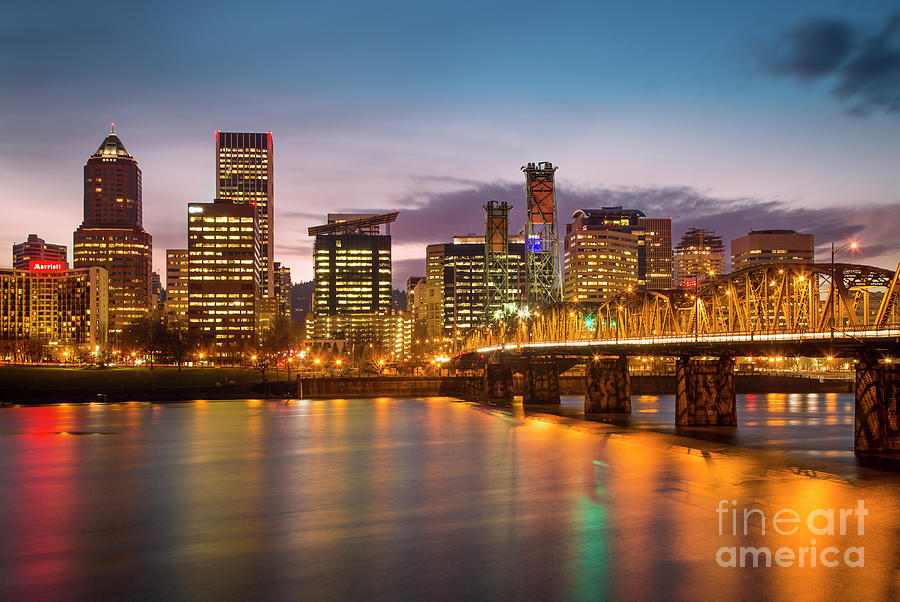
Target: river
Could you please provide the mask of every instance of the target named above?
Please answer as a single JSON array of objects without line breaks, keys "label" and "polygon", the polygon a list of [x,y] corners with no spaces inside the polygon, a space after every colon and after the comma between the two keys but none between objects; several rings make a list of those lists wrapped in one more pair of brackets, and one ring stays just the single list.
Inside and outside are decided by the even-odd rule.
[{"label": "river", "polygon": [[[671,396],[636,396],[629,425],[586,422],[574,416],[581,399],[565,397],[560,415],[524,412],[519,404],[505,409],[441,398],[417,399],[258,401],[58,405],[0,408],[0,600],[141,599],[441,600],[446,599],[706,599],[720,597],[807,599],[889,599],[896,591],[900,569],[900,477],[895,473],[857,465],[852,453],[852,395],[739,395],[737,429],[700,429],[706,440],[684,437],[675,432]],[[839,566],[808,566],[726,567],[731,546],[835,549],[824,557]],[[846,534],[815,535],[804,520],[811,513],[857,509],[863,500],[863,517],[847,513]],[[788,508],[801,517],[801,528],[792,536],[776,533],[771,517]],[[751,509],[748,534],[733,534],[731,508]]]}]

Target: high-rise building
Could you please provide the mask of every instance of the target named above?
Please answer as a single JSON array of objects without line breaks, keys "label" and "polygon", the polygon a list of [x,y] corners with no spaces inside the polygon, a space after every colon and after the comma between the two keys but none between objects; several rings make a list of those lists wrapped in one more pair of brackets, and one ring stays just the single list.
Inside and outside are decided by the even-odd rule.
[{"label": "high-rise building", "polygon": [[599,303],[627,290],[632,290],[638,286],[639,252],[639,241],[638,236],[629,232],[612,229],[573,229],[567,232],[564,242],[564,272],[563,291],[566,302]]},{"label": "high-rise building", "polygon": [[216,132],[216,202],[228,202],[238,204],[249,204],[255,206],[259,227],[261,262],[261,295],[270,297],[274,296],[274,177],[273,144],[271,132],[259,133]]},{"label": "high-rise building", "polygon": [[564,248],[564,300],[601,301],[636,286],[649,290],[664,290],[672,287],[671,218],[647,218],[642,211],[615,206],[598,209],[580,209],[572,214],[573,223],[567,224]]},{"label": "high-rise building", "polygon": [[106,342],[108,313],[107,303],[108,283],[106,271],[100,268],[67,269],[62,261],[33,260],[28,270],[0,269],[0,340],[35,340],[67,347],[85,345],[93,349]]},{"label": "high-rise building", "polygon": [[425,291],[426,287],[426,276],[412,276],[407,279],[406,291],[407,293],[407,306],[406,311],[411,315],[414,320],[424,319],[425,315],[426,295]]},{"label": "high-rise building", "polygon": [[146,316],[151,307],[151,274],[152,238],[142,225],[141,171],[135,159],[129,154],[113,129],[84,166],[84,220],[74,234],[73,263],[74,268],[102,267],[107,271],[109,283],[109,331],[112,336],[118,334],[130,323]]},{"label": "high-rise building", "polygon": [[67,266],[67,246],[47,243],[35,234],[29,234],[25,242],[17,243],[13,245],[13,269],[28,270],[32,261],[44,261],[61,262]]},{"label": "high-rise building", "polygon": [[161,277],[159,272],[153,271],[151,274],[151,311],[156,311],[158,312],[164,309],[165,291],[162,287]]},{"label": "high-rise building", "polygon": [[703,281],[725,273],[725,256],[724,245],[721,237],[716,235],[713,230],[693,227],[687,230],[674,250],[674,278],[676,286],[683,287],[694,287]]},{"label": "high-rise building", "polygon": [[391,235],[380,231],[381,226],[386,226],[396,220],[398,213],[357,215],[329,214],[327,224],[309,228],[309,235],[314,237],[314,270],[315,286],[312,305],[313,322],[307,325],[308,336],[317,339],[344,339],[392,348],[394,343],[394,324],[391,305]]},{"label": "high-rise building", "polygon": [[188,325],[191,330],[218,347],[213,353],[220,355],[232,355],[253,342],[256,328],[260,277],[259,233],[256,208],[251,204],[214,203],[188,203]]},{"label": "high-rise building", "polygon": [[[671,218],[638,218],[639,229],[635,232],[639,238],[639,255],[638,259],[639,269],[639,284],[648,290],[667,290],[673,287],[673,270],[672,223]],[[640,270],[643,262],[643,271]]]},{"label": "high-rise building", "polygon": [[[432,339],[452,338],[460,336],[469,328],[482,325],[488,294],[485,276],[485,236],[472,234],[467,236],[454,236],[451,243],[429,245],[426,249],[426,336]],[[509,272],[506,280],[508,288],[506,298],[520,303],[524,296],[526,264],[524,236],[509,236],[506,263]]]},{"label": "high-rise building", "polygon": [[747,267],[772,263],[803,262],[813,262],[815,257],[814,250],[814,235],[799,233],[793,230],[767,230],[751,231],[746,235],[731,241],[731,270],[735,271]]},{"label": "high-rise building", "polygon": [[166,290],[165,311],[168,319],[187,324],[188,298],[188,249],[166,249]]},{"label": "high-rise building", "polygon": [[274,267],[274,296],[277,301],[277,315],[291,319],[291,292],[292,284],[290,267],[282,266],[279,262],[275,262]]}]

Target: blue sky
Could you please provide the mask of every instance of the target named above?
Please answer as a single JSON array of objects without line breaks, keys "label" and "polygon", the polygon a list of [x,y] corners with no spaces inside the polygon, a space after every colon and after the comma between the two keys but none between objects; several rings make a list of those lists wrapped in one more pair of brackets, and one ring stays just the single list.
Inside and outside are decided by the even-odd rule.
[{"label": "blue sky", "polygon": [[488,3],[86,3],[10,7],[0,28],[0,175],[5,183],[0,196],[6,215],[0,227],[0,248],[35,232],[50,241],[69,244],[81,217],[81,167],[113,122],[144,172],[144,226],[154,235],[154,268],[163,271],[164,248],[185,246],[185,203],[213,197],[213,131],[218,130],[273,131],[276,153],[276,257],[293,268],[295,281],[310,278],[310,243],[305,230],[332,209],[402,209],[395,231],[395,283],[423,269],[424,245],[484,227],[481,206],[491,193],[514,204],[513,220],[522,219],[521,164],[548,159],[559,165],[560,220],[577,204],[624,203],[676,217],[676,236],[689,225],[713,226],[729,237],[753,228],[791,227],[816,233],[820,244],[853,236],[864,242],[859,260],[895,267],[900,249],[886,218],[900,220],[900,53],[900,33],[891,26],[896,5],[888,2]]}]

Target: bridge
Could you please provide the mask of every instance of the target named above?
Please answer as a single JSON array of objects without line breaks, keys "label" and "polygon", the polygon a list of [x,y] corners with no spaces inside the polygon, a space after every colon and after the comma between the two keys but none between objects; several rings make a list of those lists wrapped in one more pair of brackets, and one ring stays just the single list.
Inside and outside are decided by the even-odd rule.
[{"label": "bridge", "polygon": [[900,364],[893,361],[900,351],[900,265],[895,272],[872,266],[849,264],[789,263],[750,267],[706,281],[693,289],[662,291],[628,290],[601,304],[567,302],[539,308],[522,307],[517,314],[467,333],[463,350],[453,361],[454,368],[480,374],[479,394],[488,399],[511,398],[512,371],[522,372],[524,379],[523,403],[559,403],[559,372],[583,363],[586,381],[585,416],[631,412],[628,359],[631,355],[676,357],[676,425],[732,426],[737,424],[734,389],[735,356],[767,356],[844,357],[856,362],[856,408],[855,449],[858,453],[900,451]]}]

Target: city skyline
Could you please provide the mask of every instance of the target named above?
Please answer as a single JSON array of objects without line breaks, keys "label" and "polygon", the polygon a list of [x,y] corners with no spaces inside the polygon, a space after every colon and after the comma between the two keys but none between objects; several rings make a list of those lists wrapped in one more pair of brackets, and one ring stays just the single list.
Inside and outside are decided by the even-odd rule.
[{"label": "city skyline", "polygon": [[[223,27],[246,18],[242,10],[218,11],[199,28],[191,10],[177,16],[168,7],[144,16],[140,7],[120,7],[97,14],[65,8],[47,19],[28,7],[17,7],[2,36],[17,59],[0,65],[0,75],[14,84],[1,105],[0,171],[9,184],[0,195],[8,214],[0,233],[0,244],[10,246],[31,232],[69,246],[80,208],[79,166],[113,120],[144,171],[146,228],[155,234],[154,265],[161,272],[167,248],[184,248],[185,203],[210,201],[215,195],[214,131],[272,131],[280,143],[275,161],[278,229],[275,255],[302,282],[312,277],[312,244],[304,229],[322,220],[325,206],[348,212],[402,209],[395,230],[394,285],[400,289],[407,276],[424,274],[424,245],[482,229],[480,207],[491,198],[511,203],[511,227],[524,222],[524,194],[518,168],[531,160],[550,160],[557,166],[561,224],[575,208],[617,204],[675,218],[674,236],[693,225],[714,229],[728,240],[754,229],[791,228],[816,233],[821,252],[831,240],[860,239],[859,261],[891,268],[898,244],[888,224],[900,219],[894,166],[900,158],[896,96],[896,20],[880,2],[849,6],[835,2],[789,7],[761,4],[720,9],[695,2],[674,19],[663,10],[578,8],[539,12],[551,34],[536,39],[537,10],[484,8],[476,23],[461,23],[455,9],[401,5],[391,16],[356,7],[363,24],[332,27],[346,17],[329,8],[300,17],[290,8],[252,22],[281,51],[217,49],[207,41]],[[95,53],[83,39],[102,32],[118,45],[116,54]],[[117,95],[101,93],[104,60],[117,68]],[[208,74],[227,63],[244,85],[239,88]],[[121,25],[146,16],[150,26],[138,34]],[[15,32],[38,25],[46,35],[26,38]],[[379,25],[390,24],[395,35],[389,45],[383,38]],[[882,70],[853,69],[880,57]],[[498,39],[507,46],[503,54],[486,51]],[[85,66],[83,73],[64,66],[71,60]]]}]

